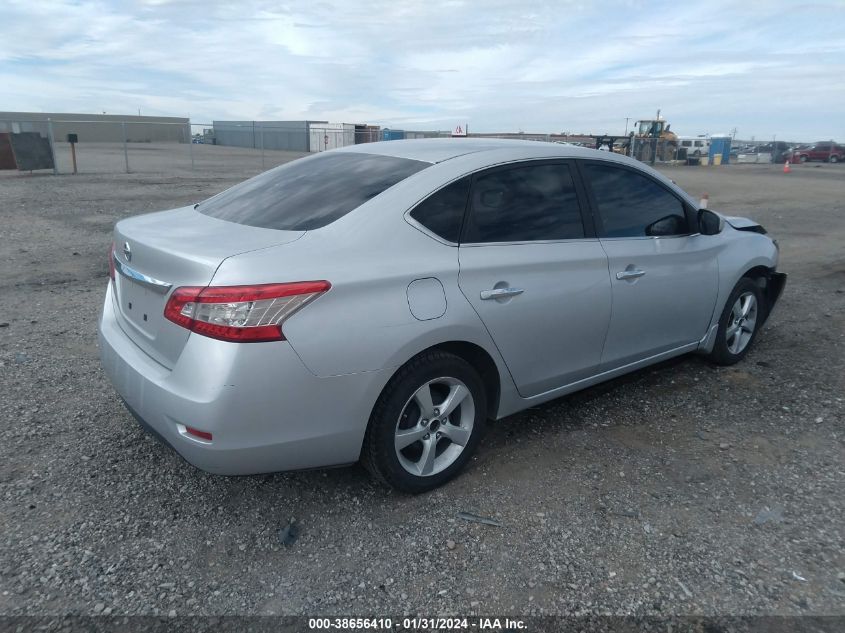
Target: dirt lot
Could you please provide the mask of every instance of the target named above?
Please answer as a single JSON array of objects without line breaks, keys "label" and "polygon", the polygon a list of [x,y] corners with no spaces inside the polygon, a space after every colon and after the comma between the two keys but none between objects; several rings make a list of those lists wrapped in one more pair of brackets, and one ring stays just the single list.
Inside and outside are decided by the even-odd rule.
[{"label": "dirt lot", "polygon": [[[0,175],[0,614],[269,614],[623,613],[628,614],[845,614],[845,346],[845,165],[799,165],[787,176],[775,165],[666,169],[691,194],[710,193],[711,208],[760,220],[782,244],[781,268],[791,274],[784,298],[745,362],[731,368],[714,368],[693,355],[664,364],[495,423],[467,472],[446,488],[411,498],[373,484],[360,467],[241,478],[206,476],[142,432],[121,404],[99,368],[95,329],[107,277],[106,253],[113,223],[124,216],[195,202],[260,169],[260,158],[243,150],[197,146],[197,172],[190,172],[182,147],[177,157],[150,146],[146,167],[162,174]],[[301,537],[289,550],[280,543],[279,530],[293,516],[302,527]],[[122,149],[112,148],[84,164],[122,167]],[[501,527],[468,522],[457,516],[463,511],[497,519]]]}]

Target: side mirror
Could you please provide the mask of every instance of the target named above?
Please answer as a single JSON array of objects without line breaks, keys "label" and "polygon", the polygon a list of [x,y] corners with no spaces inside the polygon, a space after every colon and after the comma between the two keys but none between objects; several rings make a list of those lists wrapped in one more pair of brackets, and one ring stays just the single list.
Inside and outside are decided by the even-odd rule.
[{"label": "side mirror", "polygon": [[702,235],[715,235],[721,233],[724,227],[724,219],[717,214],[707,209],[699,209],[698,216],[699,230]]}]

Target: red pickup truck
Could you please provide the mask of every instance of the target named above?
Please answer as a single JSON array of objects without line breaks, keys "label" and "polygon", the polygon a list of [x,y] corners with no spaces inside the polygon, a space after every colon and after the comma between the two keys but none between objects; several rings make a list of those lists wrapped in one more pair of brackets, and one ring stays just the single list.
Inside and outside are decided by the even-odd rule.
[{"label": "red pickup truck", "polygon": [[831,142],[820,142],[808,148],[799,148],[794,150],[792,154],[791,162],[823,161],[833,163],[845,161],[845,147]]}]

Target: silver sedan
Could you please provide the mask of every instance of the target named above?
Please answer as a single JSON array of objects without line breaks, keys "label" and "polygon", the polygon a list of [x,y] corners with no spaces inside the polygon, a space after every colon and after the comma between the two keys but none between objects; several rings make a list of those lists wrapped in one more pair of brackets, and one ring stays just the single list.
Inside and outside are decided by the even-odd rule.
[{"label": "silver sedan", "polygon": [[674,356],[695,352],[723,365],[742,360],[781,293],[786,276],[776,271],[779,247],[756,222],[699,209],[693,199],[661,174],[633,160],[610,153],[557,144],[476,139],[435,139],[363,144],[302,158],[257,176],[196,205],[122,220],[116,225],[109,260],[112,270],[99,327],[102,362],[118,393],[141,423],[199,468],[219,474],[248,474],[362,462],[377,478],[403,491],[419,492],[441,485],[461,471],[477,447],[488,419],[497,419]]}]

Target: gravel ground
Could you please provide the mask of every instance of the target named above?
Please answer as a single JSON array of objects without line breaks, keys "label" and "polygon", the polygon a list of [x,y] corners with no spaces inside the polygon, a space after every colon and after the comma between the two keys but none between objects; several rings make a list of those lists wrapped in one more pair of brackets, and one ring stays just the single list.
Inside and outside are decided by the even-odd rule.
[{"label": "gravel ground", "polygon": [[[843,449],[845,292],[845,165],[797,166],[786,176],[774,165],[665,169],[691,193],[710,192],[711,208],[760,220],[782,244],[782,269],[791,274],[784,297],[746,361],[732,368],[714,368],[695,356],[678,359],[496,422],[464,475],[440,490],[411,498],[374,485],[360,467],[224,479],[197,471],[139,429],[107,382],[98,363],[95,328],[107,278],[106,254],[113,222],[128,215],[186,204],[208,196],[261,168],[254,155],[244,162],[242,151],[198,146],[198,172],[169,164],[167,150],[148,148],[153,163],[167,174],[0,175],[0,614],[421,614],[488,613],[535,614],[845,614],[845,453]],[[279,532],[293,517],[302,532],[291,548],[282,545]],[[461,511],[495,519],[495,526],[460,519]],[[123,159],[115,148],[104,161]]]}]

